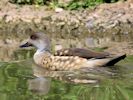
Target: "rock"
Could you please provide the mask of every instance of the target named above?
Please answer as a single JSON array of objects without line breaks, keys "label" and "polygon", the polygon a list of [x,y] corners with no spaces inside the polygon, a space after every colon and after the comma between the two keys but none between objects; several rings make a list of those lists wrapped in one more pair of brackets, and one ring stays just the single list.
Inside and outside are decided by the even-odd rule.
[{"label": "rock", "polygon": [[128,3],[133,3],[133,0],[127,0]]},{"label": "rock", "polygon": [[7,23],[13,20],[12,16],[6,16],[6,18],[5,22]]},{"label": "rock", "polygon": [[95,40],[94,42],[94,38],[90,37],[89,37],[85,39],[85,42],[86,46],[91,47],[95,47],[96,45]]},{"label": "rock", "polygon": [[55,12],[58,13],[62,12],[63,10],[63,8],[55,8]]},{"label": "rock", "polygon": [[55,51],[63,49],[63,46],[59,44],[56,44],[55,47]]},{"label": "rock", "polygon": [[60,4],[67,5],[74,0],[58,0],[59,5]]},{"label": "rock", "polygon": [[87,26],[89,30],[93,28],[94,26],[94,19],[92,18],[93,19],[89,19],[86,24],[86,28]]}]

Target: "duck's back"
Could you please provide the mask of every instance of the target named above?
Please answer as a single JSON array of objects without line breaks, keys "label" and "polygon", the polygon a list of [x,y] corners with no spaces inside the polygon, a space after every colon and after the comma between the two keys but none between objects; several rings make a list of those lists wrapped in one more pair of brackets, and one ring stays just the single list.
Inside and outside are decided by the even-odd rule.
[{"label": "duck's back", "polygon": [[44,68],[48,70],[52,70],[65,71],[73,70],[81,68],[85,66],[86,63],[87,65],[87,59],[76,56],[54,56],[49,53],[45,52],[46,53],[38,53],[40,54],[35,53],[34,58],[34,62],[39,66]]}]

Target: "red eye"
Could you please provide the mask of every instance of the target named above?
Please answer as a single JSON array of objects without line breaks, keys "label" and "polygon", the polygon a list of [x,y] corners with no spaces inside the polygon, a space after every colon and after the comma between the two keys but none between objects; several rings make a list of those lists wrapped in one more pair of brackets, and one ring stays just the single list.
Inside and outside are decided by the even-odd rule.
[{"label": "red eye", "polygon": [[36,35],[32,35],[31,34],[30,39],[35,40],[38,38]]}]

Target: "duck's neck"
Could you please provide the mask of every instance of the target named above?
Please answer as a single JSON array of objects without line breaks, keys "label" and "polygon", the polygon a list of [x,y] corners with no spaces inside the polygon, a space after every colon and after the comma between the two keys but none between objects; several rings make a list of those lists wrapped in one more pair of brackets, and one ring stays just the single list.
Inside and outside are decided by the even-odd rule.
[{"label": "duck's neck", "polygon": [[37,49],[36,53],[34,54],[40,54],[48,52],[47,53],[49,52],[50,54],[50,50],[45,48],[41,49]]},{"label": "duck's neck", "polygon": [[43,62],[41,62],[44,57],[44,56],[48,55],[49,57],[51,55],[50,51],[47,49],[38,49],[34,55],[33,58],[35,63],[39,65],[42,63]]}]

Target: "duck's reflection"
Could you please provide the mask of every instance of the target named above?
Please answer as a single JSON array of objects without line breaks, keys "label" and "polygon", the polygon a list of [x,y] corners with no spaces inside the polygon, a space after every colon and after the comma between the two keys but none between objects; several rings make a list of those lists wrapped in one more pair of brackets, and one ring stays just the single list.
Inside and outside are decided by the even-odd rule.
[{"label": "duck's reflection", "polygon": [[29,85],[29,90],[32,90],[30,91],[35,92],[41,94],[47,94],[49,92],[50,88],[51,78],[53,78],[61,81],[73,83],[88,84],[94,84],[94,85],[98,84],[103,80],[108,77],[108,78],[115,75],[115,74],[110,68],[110,70],[107,68],[102,68],[86,69],[87,68],[83,69],[82,69],[78,71],[72,72],[74,71],[49,71],[41,67],[39,67],[33,64],[33,72],[34,76],[39,77],[35,79],[33,79],[28,81]]},{"label": "duck's reflection", "polygon": [[81,71],[48,71],[41,67],[39,67],[35,65],[33,65],[33,72],[34,76],[39,77],[48,77],[56,79],[61,81],[73,83],[80,83],[91,84],[95,84],[99,82],[99,80],[98,80],[96,75],[96,78],[93,74],[94,77],[93,78],[91,74],[90,76],[91,73],[88,75],[80,70]]},{"label": "duck's reflection", "polygon": [[37,77],[37,78],[29,80],[28,83],[28,89],[33,92],[35,93],[42,94],[47,94],[49,92],[50,88],[51,79],[49,78],[41,77]]}]

